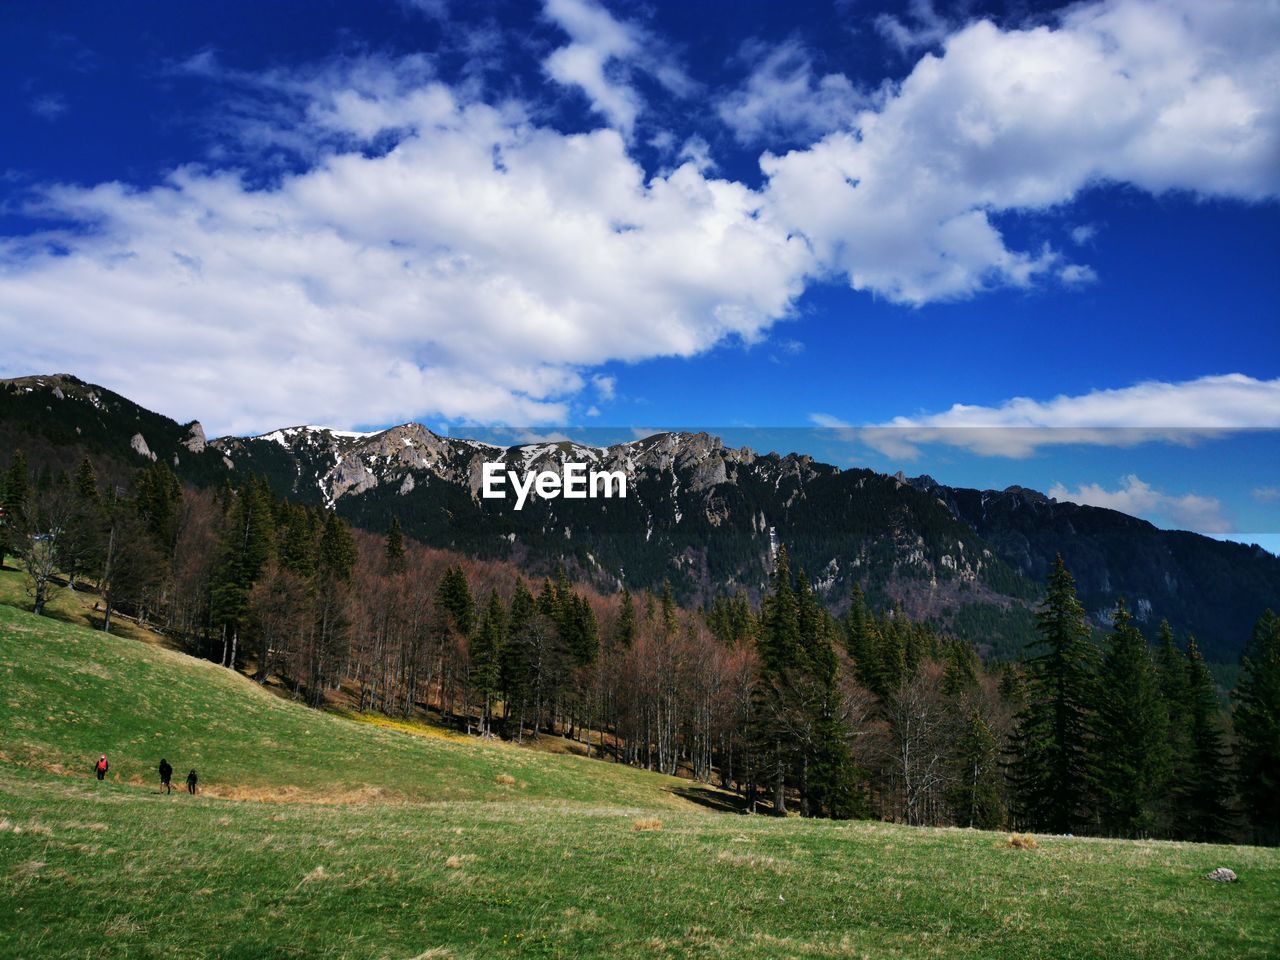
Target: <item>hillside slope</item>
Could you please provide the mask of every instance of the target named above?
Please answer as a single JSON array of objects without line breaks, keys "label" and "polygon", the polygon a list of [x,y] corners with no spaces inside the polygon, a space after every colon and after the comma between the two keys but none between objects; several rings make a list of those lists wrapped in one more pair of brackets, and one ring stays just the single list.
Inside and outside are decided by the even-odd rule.
[{"label": "hillside slope", "polygon": [[[691,783],[626,766],[571,756],[547,755],[512,745],[444,734],[426,736],[356,722],[281,699],[238,674],[177,652],[47,619],[0,604],[0,761],[32,769],[87,777],[100,752],[109,755],[112,782],[152,787],[160,758],[168,758],[181,780],[190,768],[198,769],[204,790],[212,796],[281,800],[348,801],[373,798],[410,801],[539,799],[588,803],[608,802],[662,808],[690,806],[681,795],[699,792]],[[516,778],[512,787],[497,783],[500,774]]]},{"label": "hillside slope", "polygon": [[[278,699],[223,669],[153,646],[0,607],[0,956],[24,958],[323,958],[327,960],[469,960],[496,956],[602,958],[812,958],[843,957],[1062,958],[1271,957],[1280,923],[1280,850],[1042,837],[1035,849],[1015,849],[1002,834],[878,824],[714,815],[677,797],[683,783],[610,764],[464,740],[423,739],[319,714]],[[210,789],[196,797],[159,795],[150,772],[160,754],[203,772]],[[88,766],[100,748],[109,750],[121,782],[96,783]],[[1219,886],[1202,877],[1220,864],[1237,870],[1240,883]],[[520,777],[513,788],[494,784],[498,772]]]}]

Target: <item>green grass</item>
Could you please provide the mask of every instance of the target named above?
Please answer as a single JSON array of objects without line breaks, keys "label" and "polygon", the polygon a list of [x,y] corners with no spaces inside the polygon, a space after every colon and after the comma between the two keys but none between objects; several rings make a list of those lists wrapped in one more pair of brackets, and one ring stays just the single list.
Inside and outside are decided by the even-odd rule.
[{"label": "green grass", "polygon": [[[44,615],[53,619],[80,626],[101,628],[104,614],[93,609],[98,596],[79,590],[71,590],[55,583],[51,588]],[[26,610],[32,610],[32,598],[27,588],[29,579],[17,569],[19,561],[11,556],[5,556],[6,567],[0,571],[0,605],[14,606]],[[113,617],[112,632],[116,635],[167,646],[174,646],[167,638],[142,627],[123,616]]]},{"label": "green grass", "polygon": [[[138,785],[156,784],[159,759],[167,757],[181,780],[190,768],[198,769],[204,789],[221,797],[336,802],[378,798],[388,801],[504,800],[513,794],[584,803],[612,802],[655,807],[685,806],[689,782],[618,765],[566,755],[546,755],[501,742],[482,742],[419,727],[417,732],[388,728],[316,711],[280,698],[233,671],[163,648],[76,627],[0,604],[0,761],[51,772],[87,774],[101,752],[109,756],[112,780]],[[495,781],[503,774],[516,778],[515,786],[502,786]]]},{"label": "green grass", "polygon": [[[0,957],[257,958],[599,957],[614,958],[958,957],[963,958],[1275,957],[1280,947],[1280,850],[1041,837],[1038,850],[1012,849],[1005,834],[719,815],[678,796],[685,783],[597,761],[390,729],[314,712],[275,697],[242,678],[167,650],[0,608]],[[158,795],[152,771],[162,752],[182,774],[196,764],[222,796]],[[88,769],[100,751],[109,751],[123,780],[99,784]],[[1239,884],[1216,885],[1201,878],[1219,864],[1238,871]],[[519,778],[514,788],[495,784],[499,772]]]}]

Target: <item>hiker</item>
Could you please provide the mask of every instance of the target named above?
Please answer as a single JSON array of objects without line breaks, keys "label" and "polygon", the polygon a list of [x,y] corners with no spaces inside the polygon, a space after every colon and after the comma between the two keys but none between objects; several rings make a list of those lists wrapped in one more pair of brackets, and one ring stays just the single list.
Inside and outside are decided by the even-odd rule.
[{"label": "hiker", "polygon": [[109,767],[109,763],[104,753],[95,765],[96,778],[100,781],[104,780]]},{"label": "hiker", "polygon": [[171,793],[171,780],[173,769],[166,759],[162,758],[158,769],[162,786],[165,788],[166,794]]},{"label": "hiker", "polygon": [[187,777],[187,786],[190,794],[195,796],[198,778],[196,770],[192,768]]}]

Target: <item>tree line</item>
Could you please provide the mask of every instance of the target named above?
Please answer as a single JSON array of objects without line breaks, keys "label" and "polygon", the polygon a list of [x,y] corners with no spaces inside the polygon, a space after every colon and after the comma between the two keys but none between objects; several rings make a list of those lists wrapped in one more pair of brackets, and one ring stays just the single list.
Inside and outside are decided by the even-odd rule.
[{"label": "tree line", "polygon": [[900,608],[874,609],[856,585],[845,613],[833,616],[782,548],[763,598],[718,597],[704,611],[681,608],[669,589],[603,595],[572,583],[563,572],[532,582],[506,563],[476,561],[407,541],[393,517],[385,539],[351,528],[332,511],[291,504],[253,476],[211,492],[184,488],[163,462],[141,471],[130,490],[102,489],[87,458],[74,474],[34,474],[16,452],[0,486],[0,547],[22,566],[37,614],[61,587],[95,592],[104,631],[122,614],[169,634],[191,652],[247,673],[317,707],[337,701],[356,709],[409,717],[427,711],[476,735],[517,741],[556,735],[579,741],[590,755],[716,784],[737,794],[745,808],[776,813],[1132,837],[1280,841],[1280,618],[1268,611],[1259,619],[1242,660],[1241,680],[1226,709],[1193,637],[1180,644],[1166,623],[1150,646],[1121,601],[1101,643],[1096,642],[1069,572],[1058,561],[1036,614],[1038,637],[1020,662],[983,665],[971,645],[905,616]]}]

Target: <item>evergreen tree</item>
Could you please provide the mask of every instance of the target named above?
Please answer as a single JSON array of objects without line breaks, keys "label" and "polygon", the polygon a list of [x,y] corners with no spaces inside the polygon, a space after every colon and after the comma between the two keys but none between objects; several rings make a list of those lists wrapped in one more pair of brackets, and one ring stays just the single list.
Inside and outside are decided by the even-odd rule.
[{"label": "evergreen tree", "polygon": [[795,663],[800,643],[799,609],[792,583],[788,554],[785,547],[780,547],[778,554],[770,590],[762,605],[762,629],[758,645],[763,671],[771,675],[780,674]]},{"label": "evergreen tree", "polygon": [[800,646],[796,664],[787,678],[789,709],[801,715],[791,723],[792,729],[805,734],[796,746],[801,755],[801,785],[807,814],[846,819],[865,813],[858,787],[860,776],[852,756],[842,718],[843,699],[839,684],[840,672],[834,642],[836,627],[827,611],[822,609],[802,570],[797,573],[795,592]]},{"label": "evergreen tree", "polygon": [[400,522],[396,515],[391,518],[385,546],[385,568],[388,575],[396,576],[405,573],[407,561],[403,535]]},{"label": "evergreen tree", "polygon": [[956,639],[950,639],[944,646],[944,664],[943,689],[947,696],[955,697],[976,685],[980,667],[976,651],[966,642]]},{"label": "evergreen tree", "polygon": [[1166,717],[1166,742],[1168,762],[1165,786],[1158,804],[1161,835],[1178,838],[1186,836],[1183,809],[1185,797],[1191,778],[1191,758],[1190,684],[1186,656],[1177,647],[1172,629],[1167,621],[1161,621],[1154,656],[1157,680]]},{"label": "evergreen tree", "polygon": [[[873,634],[871,619],[861,585],[855,582],[852,589],[850,606],[845,618],[845,642],[847,651],[853,660],[860,677],[871,655]],[[862,680],[865,686],[867,681]]]},{"label": "evergreen tree", "polygon": [[471,594],[471,584],[467,582],[467,576],[459,565],[447,568],[436,589],[436,602],[448,613],[454,629],[464,636],[468,636],[475,621],[475,601]]},{"label": "evergreen tree", "polygon": [[904,611],[900,602],[895,602],[893,613],[893,624],[901,638],[902,660],[902,680],[904,681],[916,676],[925,659],[935,652],[935,641],[926,628],[911,623]]},{"label": "evergreen tree", "polygon": [[[534,666],[530,648],[527,640],[534,618],[538,615],[537,602],[522,578],[518,579],[509,609],[507,640],[500,653],[501,686],[504,694],[504,721],[508,738],[521,739],[523,722],[529,704]],[[515,727],[511,722],[514,717]]]},{"label": "evergreen tree", "polygon": [[624,649],[628,649],[633,645],[637,632],[636,616],[632,597],[630,591],[624,586],[614,637],[616,645]]},{"label": "evergreen tree", "polygon": [[566,606],[566,629],[562,629],[568,649],[577,666],[586,666],[595,662],[599,652],[599,633],[597,620],[593,609],[585,597],[571,593]]},{"label": "evergreen tree", "polygon": [[1091,779],[1088,746],[1090,704],[1092,700],[1092,653],[1084,610],[1077,597],[1074,581],[1059,556],[1049,578],[1046,597],[1036,617],[1040,638],[1030,646],[1040,651],[1028,662],[1027,703],[1018,716],[1011,776],[1019,821],[1032,828],[1060,833],[1076,833],[1085,822]]},{"label": "evergreen tree", "polygon": [[333,510],[325,512],[317,555],[317,573],[315,579],[311,637],[307,650],[307,699],[315,707],[323,706],[326,688],[336,686],[348,657],[354,618],[352,608],[352,581],[358,554],[352,535],[346,524]]},{"label": "evergreen tree", "polygon": [[839,630],[829,614],[823,609],[802,570],[792,579],[787,551],[780,548],[770,589],[763,602],[757,644],[760,660],[760,676],[752,697],[751,739],[764,776],[772,782],[774,811],[785,815],[788,781],[794,781],[799,789],[802,814],[846,818],[864,813],[859,772],[853,760],[843,718],[843,700],[835,642]]},{"label": "evergreen tree", "polygon": [[800,648],[799,608],[794,591],[786,547],[780,547],[777,557],[770,592],[763,602],[760,634],[757,646],[760,659],[760,681],[753,696],[753,725],[759,753],[765,760],[764,774],[772,783],[774,813],[781,815],[786,813],[786,776],[793,756],[789,739],[786,693],[788,674],[796,665]]},{"label": "evergreen tree", "polygon": [[1005,663],[1000,666],[998,686],[998,691],[1002,700],[1013,707],[1019,709],[1025,704],[1025,678],[1022,671],[1016,663]]},{"label": "evergreen tree", "polygon": [[[143,471],[136,480],[136,510],[154,541],[166,558],[172,555],[177,535],[182,496],[181,484],[169,466],[164,461],[157,461]],[[264,485],[260,493],[265,510],[271,510],[270,499]]]},{"label": "evergreen tree", "polygon": [[1199,841],[1219,841],[1228,839],[1232,816],[1227,802],[1231,781],[1228,756],[1220,716],[1215,683],[1193,637],[1188,640],[1187,663],[1189,694],[1190,744],[1190,769],[1183,802],[1183,815],[1190,838]]},{"label": "evergreen tree", "polygon": [[1118,603],[1099,674],[1097,711],[1093,719],[1097,785],[1101,806],[1102,827],[1108,835],[1128,837],[1151,836],[1158,827],[1159,802],[1167,785],[1169,765],[1167,713],[1147,644],[1122,600]]},{"label": "evergreen tree", "polygon": [[712,602],[707,614],[707,625],[718,641],[727,646],[732,646],[752,639],[755,634],[755,619],[748,599],[744,591],[740,591],[731,598],[723,595],[717,596]]},{"label": "evergreen tree", "polygon": [[757,634],[758,628],[757,620],[751,606],[749,598],[744,590],[740,590],[730,602],[731,644],[752,642]]},{"label": "evergreen tree", "polygon": [[1235,694],[1235,727],[1238,738],[1240,784],[1242,797],[1257,839],[1268,844],[1280,843],[1280,617],[1268,609],[1257,622],[1242,660],[1243,672]]},{"label": "evergreen tree", "polygon": [[91,460],[85,455],[77,469],[75,480],[75,487],[77,494],[82,501],[88,503],[99,504],[101,500],[96,473]]},{"label": "evergreen tree", "polygon": [[901,686],[907,674],[906,652],[901,622],[890,617],[877,623],[871,638],[870,652],[864,668],[860,673],[860,680],[882,700],[886,699]]},{"label": "evergreen tree", "polygon": [[279,561],[282,568],[299,577],[309,578],[316,572],[318,547],[316,540],[316,524],[314,516],[304,506],[285,504],[282,531],[280,536]]},{"label": "evergreen tree", "polygon": [[320,542],[318,557],[321,573],[333,575],[339,581],[347,582],[351,580],[358,557],[357,550],[351,533],[345,522],[333,511],[327,511]]},{"label": "evergreen tree", "polygon": [[556,619],[559,613],[560,602],[558,593],[555,586],[550,578],[544,578],[537,600],[537,611],[548,618]]},{"label": "evergreen tree", "polygon": [[488,736],[490,732],[493,701],[501,681],[501,666],[506,639],[507,623],[506,609],[497,591],[493,590],[470,641],[470,655],[471,659],[470,680],[482,703],[481,722],[481,735]]},{"label": "evergreen tree", "polygon": [[661,606],[663,626],[668,636],[674,635],[677,625],[676,612],[677,608],[669,579],[664,579],[661,600]]},{"label": "evergreen tree", "polygon": [[229,522],[223,538],[219,561],[213,572],[210,590],[211,619],[221,633],[222,646],[221,663],[234,668],[240,627],[247,612],[249,593],[269,560],[272,551],[275,531],[272,506],[265,484],[250,477],[236,493],[229,510]]},{"label": "evergreen tree", "polygon": [[956,774],[956,785],[948,794],[956,824],[978,829],[993,829],[1000,825],[1002,814],[998,781],[1000,775],[998,746],[994,736],[978,709],[972,709],[956,744],[954,759]]},{"label": "evergreen tree", "polygon": [[26,530],[27,512],[31,496],[30,472],[27,460],[21,449],[13,452],[9,467],[0,483],[0,507],[4,514],[0,528],[0,568],[3,567],[5,554],[17,551]]},{"label": "evergreen tree", "polygon": [[64,536],[68,544],[61,562],[63,571],[68,575],[68,586],[74,590],[79,579],[88,575],[99,574],[102,569],[104,516],[94,468],[88,457],[83,457],[74,479],[69,486],[74,509]]}]

